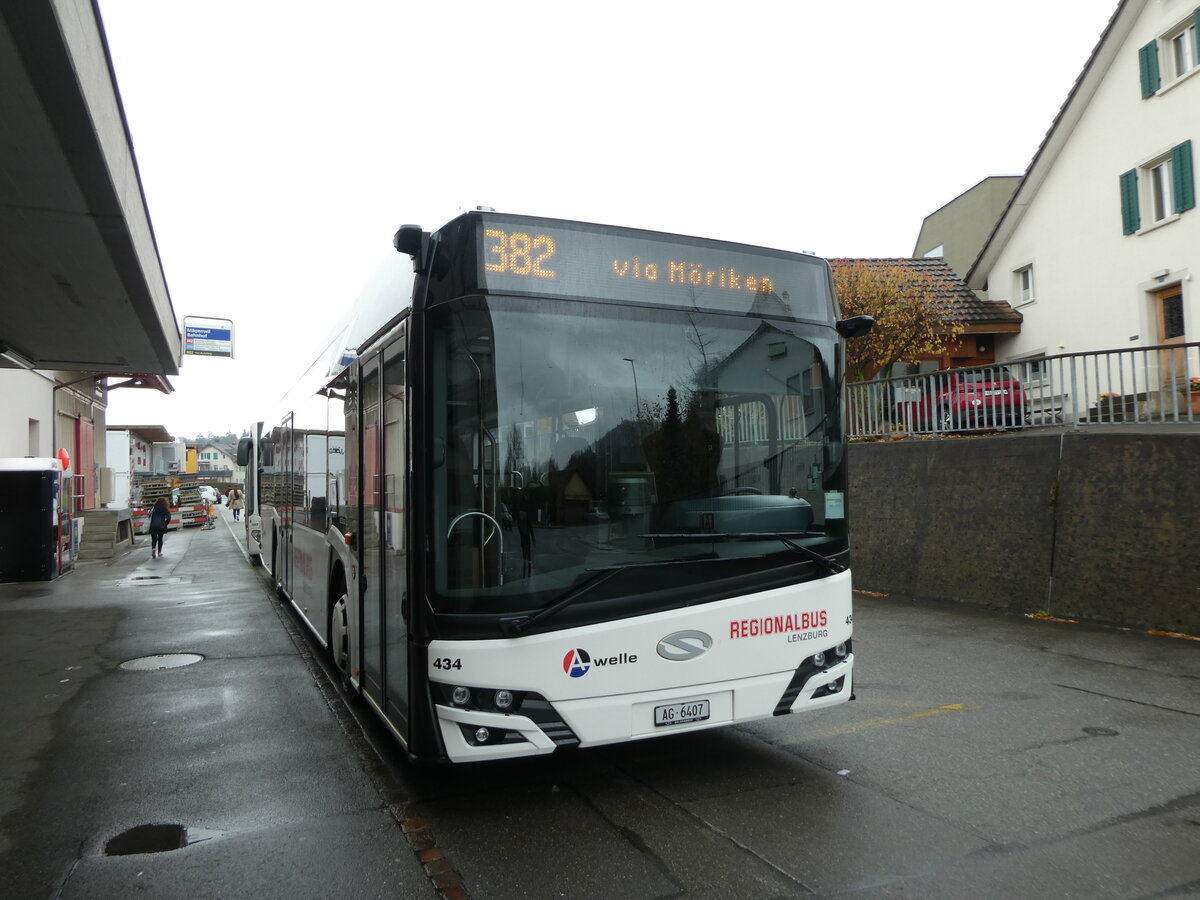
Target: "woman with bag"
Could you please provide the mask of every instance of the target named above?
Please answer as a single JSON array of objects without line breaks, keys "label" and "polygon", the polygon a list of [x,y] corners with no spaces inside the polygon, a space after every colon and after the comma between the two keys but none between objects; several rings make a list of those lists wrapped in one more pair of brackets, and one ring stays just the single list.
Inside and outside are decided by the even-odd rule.
[{"label": "woman with bag", "polygon": [[230,490],[228,497],[229,497],[228,506],[233,512],[233,517],[235,521],[239,521],[240,512],[244,507],[243,493],[240,489],[235,487]]},{"label": "woman with bag", "polygon": [[151,538],[152,558],[161,557],[164,538],[170,522],[170,510],[166,497],[160,497],[155,503],[149,518],[149,533]]}]

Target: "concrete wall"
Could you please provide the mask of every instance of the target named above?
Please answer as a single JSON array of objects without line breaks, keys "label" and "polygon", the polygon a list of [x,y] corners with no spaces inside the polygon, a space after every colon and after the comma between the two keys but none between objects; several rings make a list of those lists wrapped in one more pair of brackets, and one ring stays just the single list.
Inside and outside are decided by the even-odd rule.
[{"label": "concrete wall", "polygon": [[978,604],[1020,612],[1046,611],[1052,615],[1117,625],[1200,634],[1200,434],[1069,433],[1026,434],[960,439],[854,443],[851,449],[851,557],[856,588],[892,594]]}]

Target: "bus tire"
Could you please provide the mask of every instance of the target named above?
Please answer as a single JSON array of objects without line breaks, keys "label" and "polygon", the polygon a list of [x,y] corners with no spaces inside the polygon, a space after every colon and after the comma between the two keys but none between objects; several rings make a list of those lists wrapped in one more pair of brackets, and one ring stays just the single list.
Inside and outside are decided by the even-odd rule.
[{"label": "bus tire", "polygon": [[282,583],[279,577],[279,570],[278,566],[279,554],[279,531],[276,527],[272,529],[271,552],[271,564],[270,568],[272,580],[277,598],[284,601],[284,595]]},{"label": "bus tire", "polygon": [[333,664],[339,674],[341,691],[347,703],[355,706],[358,701],[358,693],[351,679],[351,653],[348,608],[348,593],[343,579],[338,582],[335,592],[337,596],[330,609],[329,636],[328,647]]},{"label": "bus tire", "polygon": [[343,586],[331,609],[329,633],[329,647],[333,663],[342,676],[349,676],[350,661],[349,628],[346,591]]}]

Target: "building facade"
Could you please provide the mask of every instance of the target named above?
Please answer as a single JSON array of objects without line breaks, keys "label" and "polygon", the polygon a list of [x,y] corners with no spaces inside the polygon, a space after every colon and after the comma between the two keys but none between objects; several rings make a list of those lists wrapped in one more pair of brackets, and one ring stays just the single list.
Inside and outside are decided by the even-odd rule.
[{"label": "building facade", "polygon": [[1193,277],[1200,269],[1200,215],[1195,196],[1195,146],[1200,143],[1200,13],[1195,0],[1126,0],[1120,4],[967,279],[968,285],[991,299],[1007,301],[1024,315],[1021,332],[1000,338],[997,351],[1002,360],[1029,359],[1069,352],[1089,352],[1200,340],[1200,297]]},{"label": "building facade", "polygon": [[963,278],[973,265],[996,223],[1021,181],[1021,175],[989,176],[925,218],[913,252],[914,257],[941,257],[959,278]]},{"label": "building facade", "polygon": [[57,457],[60,450],[65,450],[71,460],[72,492],[77,510],[96,508],[108,497],[102,496],[100,470],[106,465],[104,433],[107,392],[103,378],[97,379],[94,375],[69,372],[0,368],[0,393],[4,398],[4,410],[0,418],[0,457]]},{"label": "building facade", "polygon": [[213,486],[221,487],[231,484],[245,485],[244,469],[236,465],[236,450],[217,443],[210,443],[197,444],[197,471],[202,475],[209,472]]}]

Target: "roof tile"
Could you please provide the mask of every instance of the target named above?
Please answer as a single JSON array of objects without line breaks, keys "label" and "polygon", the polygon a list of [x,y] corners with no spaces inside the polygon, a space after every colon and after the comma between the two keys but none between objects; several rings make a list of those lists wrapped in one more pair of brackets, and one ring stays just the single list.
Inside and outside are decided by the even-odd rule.
[{"label": "roof tile", "polygon": [[915,258],[837,258],[828,260],[831,266],[835,268],[859,264],[871,267],[902,267],[927,274],[933,281],[938,300],[951,311],[956,320],[965,324],[1020,324],[1024,317],[1006,301],[981,300],[942,258]]}]

